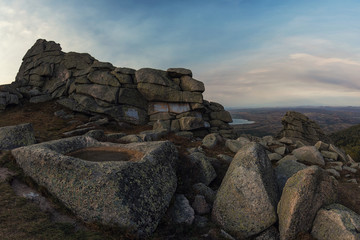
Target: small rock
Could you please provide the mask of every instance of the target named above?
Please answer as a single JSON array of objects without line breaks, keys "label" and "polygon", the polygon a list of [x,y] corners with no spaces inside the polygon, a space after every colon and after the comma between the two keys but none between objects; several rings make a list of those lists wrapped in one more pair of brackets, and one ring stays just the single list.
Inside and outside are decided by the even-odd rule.
[{"label": "small rock", "polygon": [[290,138],[284,137],[280,139],[279,142],[284,144],[291,145],[294,143]]},{"label": "small rock", "polygon": [[330,174],[338,179],[340,178],[340,174],[337,170],[330,168],[331,169],[326,169],[326,171],[330,173]]},{"label": "small rock", "polygon": [[96,127],[91,126],[93,127],[90,127],[79,129],[74,130],[66,132],[65,132],[62,134],[66,137],[75,136],[82,135],[90,131],[91,130],[92,130]]},{"label": "small rock", "polygon": [[195,215],[194,224],[196,227],[201,228],[205,228],[208,224],[209,221],[207,217],[203,216]]},{"label": "small rock", "polygon": [[208,203],[206,201],[205,197],[201,195],[196,195],[193,203],[192,206],[196,214],[202,215],[206,214],[210,212],[210,207]]},{"label": "small rock", "polygon": [[85,136],[89,136],[99,141],[104,139],[105,137],[104,131],[102,130],[91,130],[85,134]]},{"label": "small rock", "polygon": [[357,173],[357,169],[346,166],[343,166],[343,170],[356,174],[354,173]]},{"label": "small rock", "polygon": [[182,194],[176,194],[175,197],[175,201],[173,206],[170,211],[171,211],[174,223],[179,224],[191,225],[193,222],[195,218],[195,213],[193,209],[190,205],[188,199]]},{"label": "small rock", "polygon": [[219,134],[215,133],[211,133],[211,134],[206,135],[202,141],[202,145],[205,147],[210,149],[211,148],[215,147],[221,137]]},{"label": "small rock", "polygon": [[236,140],[234,140],[228,139],[227,141],[226,139],[225,145],[229,150],[235,153],[237,153],[238,150],[243,146],[244,146],[244,144]]},{"label": "small rock", "polygon": [[269,154],[268,155],[268,156],[271,162],[276,161],[278,161],[283,158],[283,156],[277,153],[271,153]]},{"label": "small rock", "polygon": [[340,160],[344,162],[346,162],[347,158],[346,160],[346,155],[338,148],[332,144],[330,144],[329,147],[329,151],[331,151],[337,153],[339,157],[339,161]]},{"label": "small rock", "polygon": [[125,136],[127,135],[124,133],[109,133],[111,134],[106,134],[106,137],[107,141],[111,142],[116,141],[120,139]]},{"label": "small rock", "polygon": [[231,163],[231,162],[233,158],[227,155],[223,154],[220,154],[216,156],[218,157],[218,158],[222,160],[228,162],[226,163]]},{"label": "small rock", "polygon": [[284,155],[286,152],[286,147],[284,146],[277,148],[274,150],[276,154],[277,153],[281,155]]},{"label": "small rock", "polygon": [[194,134],[192,132],[188,131],[181,131],[176,133],[175,134],[175,135],[181,137],[185,138],[189,138],[189,139],[193,138]]},{"label": "small rock", "polygon": [[216,177],[217,176],[215,170],[206,156],[202,153],[198,152],[195,152],[191,154],[190,153],[189,157],[192,163],[195,164],[196,168],[199,171],[197,176],[192,176],[197,179],[198,179],[198,182],[201,182],[205,184],[205,185],[209,185]]},{"label": "small rock", "polygon": [[207,186],[203,183],[197,183],[192,186],[192,187],[195,193],[195,194],[202,195],[203,195],[208,203],[212,204],[214,202],[216,195],[216,194],[211,188]]},{"label": "small rock", "polygon": [[325,159],[326,158],[331,159],[336,161],[337,160],[339,155],[337,153],[323,150],[322,149],[321,153]]},{"label": "small rock", "polygon": [[119,141],[127,143],[142,142],[144,141],[138,136],[133,134],[132,135],[128,135],[120,138]]},{"label": "small rock", "polygon": [[314,146],[320,151],[328,151],[329,147],[329,144],[327,144],[321,141],[318,141]]},{"label": "small rock", "polygon": [[353,183],[358,184],[357,180],[355,179],[350,179],[346,181],[349,183]]}]

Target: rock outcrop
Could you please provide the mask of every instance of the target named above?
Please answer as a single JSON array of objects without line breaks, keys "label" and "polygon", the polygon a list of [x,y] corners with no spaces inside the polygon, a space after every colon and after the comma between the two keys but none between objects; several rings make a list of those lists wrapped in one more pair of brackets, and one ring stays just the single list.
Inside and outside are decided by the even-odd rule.
[{"label": "rock outcrop", "polygon": [[318,141],[322,141],[329,142],[329,139],[321,129],[317,123],[310,119],[306,116],[298,112],[288,111],[282,119],[283,130],[279,133],[277,137],[280,138],[285,137],[290,139],[294,141],[301,140],[305,143],[312,145]]},{"label": "rock outcrop", "polygon": [[35,103],[57,99],[59,103],[74,111],[92,114],[105,114],[118,121],[141,125],[149,123],[155,128],[160,125],[164,129],[175,132],[182,131],[193,131],[196,136],[204,136],[209,133],[219,133],[225,137],[235,137],[231,126],[227,123],[232,122],[232,118],[222,105],[204,100],[202,94],[205,90],[204,84],[193,78],[191,70],[180,68],[170,68],[166,71],[147,68],[136,70],[128,68],[120,68],[106,62],[100,62],[88,54],[72,52],[66,53],[62,52],[60,45],[52,41],[40,39],[27,51],[15,80],[11,85],[0,86],[0,110],[4,110],[9,105],[13,105],[25,100]]},{"label": "rock outcrop", "polygon": [[[106,225],[120,227],[140,236],[145,236],[150,234],[154,231],[169,205],[177,186],[177,180],[175,170],[175,166],[177,158],[177,151],[174,145],[168,142],[135,143],[126,145],[122,144],[104,143],[99,142],[89,137],[72,137],[14,149],[12,153],[20,167],[24,170],[24,173],[36,181],[39,185],[44,187],[85,222],[99,222]],[[66,155],[70,152],[90,147],[110,147],[118,152],[124,151],[131,158],[123,160],[118,158],[114,161],[105,158],[97,161],[90,161]]]}]

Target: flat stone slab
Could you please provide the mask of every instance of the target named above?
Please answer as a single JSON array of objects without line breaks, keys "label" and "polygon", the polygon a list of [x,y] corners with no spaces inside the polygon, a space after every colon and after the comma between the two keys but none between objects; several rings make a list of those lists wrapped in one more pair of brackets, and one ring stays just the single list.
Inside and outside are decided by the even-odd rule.
[{"label": "flat stone slab", "polygon": [[[110,226],[117,226],[141,237],[149,235],[154,231],[169,205],[177,186],[175,170],[175,164],[177,157],[177,151],[174,145],[169,141],[125,144],[104,143],[87,136],[77,136],[14,149],[12,153],[17,162],[27,175],[45,188],[78,216],[86,222],[98,222]],[[86,160],[69,156],[77,152],[85,152],[89,148],[93,151],[97,149],[101,151],[123,152],[127,157],[120,155],[117,162],[115,158],[104,159],[98,154],[97,159],[90,159]]]}]

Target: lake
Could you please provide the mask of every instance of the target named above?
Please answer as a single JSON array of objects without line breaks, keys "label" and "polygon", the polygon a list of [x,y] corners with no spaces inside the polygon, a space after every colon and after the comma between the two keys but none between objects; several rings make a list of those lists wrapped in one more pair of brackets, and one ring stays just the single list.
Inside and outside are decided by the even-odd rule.
[{"label": "lake", "polygon": [[251,121],[244,119],[233,119],[233,122],[229,124],[232,125],[238,125],[247,124],[251,124],[255,123],[255,121]]}]

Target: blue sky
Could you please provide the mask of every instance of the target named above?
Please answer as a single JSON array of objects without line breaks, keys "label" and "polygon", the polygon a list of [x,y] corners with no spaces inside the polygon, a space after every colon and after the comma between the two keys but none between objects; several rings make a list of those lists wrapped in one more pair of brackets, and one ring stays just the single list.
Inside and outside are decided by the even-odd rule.
[{"label": "blue sky", "polygon": [[137,69],[144,67],[150,67],[165,70],[170,67],[184,67],[192,69],[195,78],[205,83],[205,99],[219,102],[228,107],[256,107],[310,105],[360,105],[360,2],[355,0],[328,1],[258,0],[190,0],[174,1],[152,0],[143,1],[129,0],[108,1],[80,0],[65,0],[61,1],[47,0],[0,0],[0,84],[9,83],[13,81],[25,53],[39,37],[60,43],[64,51],[88,52],[100,61],[108,61],[119,67],[129,67]]}]

